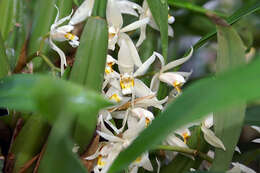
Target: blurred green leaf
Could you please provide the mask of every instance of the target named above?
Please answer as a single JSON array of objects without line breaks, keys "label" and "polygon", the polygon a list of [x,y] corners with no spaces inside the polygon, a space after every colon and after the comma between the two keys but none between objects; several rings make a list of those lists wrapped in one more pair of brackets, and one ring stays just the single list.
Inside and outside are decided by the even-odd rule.
[{"label": "blurred green leaf", "polygon": [[167,60],[168,54],[168,5],[167,0],[147,0],[147,2],[148,4],[154,19],[156,23],[160,30],[161,35],[162,49],[162,53],[165,59],[166,60]]},{"label": "blurred green leaf", "polygon": [[[108,31],[107,24],[105,20],[98,17],[90,17],[87,22],[84,29],[80,42],[81,42],[76,54],[76,58],[71,72],[70,79],[71,81],[82,85],[87,89],[91,89],[97,92],[101,92],[103,81],[104,72],[106,60],[108,43]],[[76,142],[80,147],[80,153],[84,151],[88,145],[92,137],[96,127],[97,116],[97,112],[95,113],[90,111],[84,114],[78,115],[79,119],[77,121],[74,134],[74,138]],[[84,118],[88,116],[88,119]],[[85,134],[84,136],[81,134]]]},{"label": "blurred green leaf", "polygon": [[248,125],[253,125],[260,126],[260,106],[255,106],[247,108],[246,113],[245,120],[245,124]]},{"label": "blurred green leaf", "polygon": [[[161,115],[157,116],[150,126],[144,130],[136,140],[125,150],[121,152],[110,168],[109,173],[117,172],[123,169],[135,159],[143,152],[152,148],[164,140],[169,133],[186,124],[200,119],[213,111],[217,111],[235,105],[239,105],[247,100],[251,100],[260,97],[259,89],[260,81],[259,75],[260,59],[249,65],[238,68],[220,75],[216,78],[209,78],[198,81],[186,89],[181,96],[169,105]],[[204,91],[202,95],[200,91]]]},{"label": "blurred green leaf", "polygon": [[49,76],[37,75],[27,75],[14,75],[0,80],[0,106],[21,111],[28,111],[41,113],[43,115],[50,121],[54,121],[59,110],[66,106],[69,111],[76,113],[84,113],[88,112],[97,111],[101,107],[109,106],[111,104],[104,100],[103,97],[92,91],[87,91],[83,88],[77,85],[70,82],[56,79]]},{"label": "blurred green leaf", "polygon": [[55,169],[55,173],[70,173],[74,172],[79,173],[87,173],[87,171],[81,163],[76,154],[72,152],[73,147],[73,143],[71,139],[70,138],[72,128],[73,118],[68,111],[67,113],[65,107],[64,111],[60,112],[58,120],[56,122],[53,127],[50,135],[48,141],[47,145],[46,150],[42,159],[38,170],[39,173],[53,172]]},{"label": "blurred green leaf", "polygon": [[[28,120],[19,133],[14,142],[11,149],[11,153],[14,154],[15,160],[14,164],[13,173],[19,173],[21,168],[41,151],[46,139],[47,139],[49,132],[49,126],[48,124],[41,116],[37,115],[32,115]],[[32,165],[27,171],[28,172],[32,171],[33,167]]]},{"label": "blurred green leaf", "polygon": [[25,3],[22,1],[15,1],[15,12],[13,20],[14,20],[15,24],[15,25],[12,30],[8,35],[8,37],[5,42],[6,43],[7,51],[7,56],[9,60],[11,69],[12,72],[17,63],[17,61],[21,53],[25,53],[25,50],[22,50],[23,46],[26,46],[26,37],[27,37],[29,33],[29,29],[28,24],[29,19],[26,15],[26,3]]},{"label": "blurred green leaf", "polygon": [[189,2],[180,0],[168,0],[169,5],[176,7],[183,8],[196,12],[201,13],[206,15],[209,14],[214,14],[220,17],[222,17],[226,18],[227,16],[227,15],[220,12],[208,10],[208,9],[202,7]]},{"label": "blurred green leaf", "polygon": [[4,41],[5,40],[6,40],[9,33],[13,28],[15,25],[15,15],[16,9],[15,9],[17,1],[15,0],[1,0],[0,3],[0,17],[1,15],[0,30]]},{"label": "blurred green leaf", "polygon": [[1,61],[0,66],[0,78],[1,78],[7,75],[9,71],[9,65],[6,55],[6,51],[4,50],[6,50],[4,46],[4,43],[0,34],[0,63]]},{"label": "blurred green leaf", "polygon": [[[214,112],[214,127],[215,133],[222,141],[226,149],[226,152],[221,149],[215,149],[215,158],[212,167],[212,171],[226,171],[229,167],[236,146],[240,135],[244,120],[245,114],[245,110],[246,104],[242,102],[242,104],[235,106],[230,107],[219,112]],[[241,39],[237,33],[232,27],[228,26],[223,26],[217,25],[218,37],[218,44],[217,61],[217,65],[216,70],[218,75],[230,69],[232,69],[246,63],[245,52],[245,47]]]},{"label": "blurred green leaf", "polygon": [[[239,9],[237,10],[229,17],[227,19],[228,24],[232,25],[233,24],[239,20],[243,17],[248,15],[259,10],[260,8],[260,3],[259,1],[257,2],[249,2],[249,3],[244,5]],[[217,32],[216,33],[216,30],[210,32],[203,37],[193,46],[195,50],[196,49],[197,49],[204,45],[207,41],[214,37]]]},{"label": "blurred green leaf", "polygon": [[107,4],[107,0],[95,0],[95,4],[94,4],[92,16],[98,16],[104,18],[106,17],[106,10]]}]

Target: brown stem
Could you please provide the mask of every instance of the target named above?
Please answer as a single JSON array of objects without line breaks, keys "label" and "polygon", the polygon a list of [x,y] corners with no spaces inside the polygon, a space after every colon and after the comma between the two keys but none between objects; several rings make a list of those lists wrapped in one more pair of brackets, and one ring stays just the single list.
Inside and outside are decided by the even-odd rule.
[{"label": "brown stem", "polygon": [[29,168],[30,168],[33,163],[38,159],[40,154],[38,154],[35,156],[30,160],[20,169],[18,173],[23,173]]},{"label": "brown stem", "polygon": [[35,167],[33,171],[33,173],[37,173],[38,172],[39,164],[40,166],[40,161],[41,161],[45,151],[46,150],[47,142],[46,142],[43,147],[39,155],[39,157],[35,166]]}]

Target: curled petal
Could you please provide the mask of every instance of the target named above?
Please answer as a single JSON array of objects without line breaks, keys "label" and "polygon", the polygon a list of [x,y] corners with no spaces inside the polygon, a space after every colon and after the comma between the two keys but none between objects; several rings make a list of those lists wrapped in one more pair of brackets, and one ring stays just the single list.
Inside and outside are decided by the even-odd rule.
[{"label": "curled petal", "polygon": [[149,21],[149,20],[148,16],[147,18],[145,18],[141,20],[139,20],[128,25],[121,29],[120,32],[128,32],[136,29],[141,27],[142,26],[146,25]]},{"label": "curled petal", "polygon": [[193,48],[191,48],[191,50],[187,56],[183,58],[173,61],[169,63],[163,67],[162,66],[161,72],[164,72],[171,69],[184,63],[188,60],[189,60],[193,53]]},{"label": "curled petal", "polygon": [[154,94],[141,80],[137,79],[135,79],[134,83],[135,83],[134,87],[136,96],[139,97],[144,97],[150,95],[154,95]]},{"label": "curled petal", "polygon": [[124,142],[124,140],[116,136],[107,134],[97,130],[97,133],[102,137],[111,142]]},{"label": "curled petal", "polygon": [[85,0],[79,7],[74,14],[71,19],[69,23],[71,25],[75,25],[83,21],[89,16],[91,15],[94,4],[94,0]]},{"label": "curled petal", "polygon": [[225,151],[226,150],[224,145],[220,139],[214,134],[214,132],[207,128],[203,125],[202,124],[201,129],[204,134],[204,139],[211,145],[218,148],[222,148]]},{"label": "curled petal", "polygon": [[177,83],[175,82],[182,84],[186,82],[183,76],[180,75],[174,72],[166,72],[168,73],[163,73],[159,75],[159,79],[163,82],[164,82],[170,85],[174,85],[174,83]]},{"label": "curled petal", "polygon": [[128,46],[127,45],[126,41],[124,40],[122,40],[121,43],[118,55],[118,64],[119,70],[121,74],[126,73],[132,73],[134,70],[134,63],[131,57],[128,56],[131,54]]},{"label": "curled petal", "polygon": [[[130,54],[129,53],[128,57],[131,58],[134,63],[137,67],[140,67],[142,65],[142,61],[141,61],[137,50],[133,42],[130,37],[126,34],[124,33],[120,33],[119,42],[121,43],[123,39],[126,43]],[[119,44],[120,46],[121,48],[121,44]]]},{"label": "curled petal", "polygon": [[108,0],[107,4],[107,8],[106,12],[107,20],[109,26],[113,26],[118,29],[122,27],[123,25],[123,20],[120,9],[118,7],[116,3],[116,0]]},{"label": "curled petal", "polygon": [[155,60],[155,56],[154,54],[146,60],[137,70],[134,74],[134,77],[140,76],[145,74],[151,65]]},{"label": "curled petal", "polygon": [[248,167],[244,165],[239,163],[240,162],[234,162],[231,164],[235,167],[231,168],[233,169],[227,172],[230,173],[236,173],[236,171],[231,171],[234,170],[241,170],[242,172],[249,173],[257,173],[255,171]]},{"label": "curled petal", "polygon": [[128,1],[118,1],[116,2],[119,9],[120,9],[121,13],[126,14],[132,15],[138,17],[138,15],[136,11],[134,10],[138,10],[139,13],[142,13],[143,11],[142,6],[141,8],[138,4]]},{"label": "curled petal", "polygon": [[51,48],[59,54],[61,62],[60,65],[61,63],[60,67],[61,65],[61,75],[63,75],[64,71],[64,66],[67,66],[66,59],[66,57],[63,51],[58,47],[54,44],[51,38],[49,38],[49,43]]},{"label": "curled petal", "polygon": [[211,128],[212,127],[214,122],[213,119],[213,114],[211,114],[207,117],[206,118],[203,123],[205,124],[203,125],[207,128]]},{"label": "curled petal", "polygon": [[65,22],[65,21],[70,19],[73,13],[73,9],[71,13],[71,14],[61,19],[59,19],[59,10],[57,6],[55,5],[56,10],[57,8],[57,16],[56,16],[54,24],[51,25],[51,32],[53,30],[60,25]]},{"label": "curled petal", "polygon": [[159,79],[159,73],[156,73],[153,77],[151,81],[150,86],[151,91],[157,93],[157,92],[159,89],[160,80]]},{"label": "curled petal", "polygon": [[143,42],[146,38],[146,26],[148,25],[144,25],[140,27],[140,36],[136,44],[136,47],[139,47]]},{"label": "curled petal", "polygon": [[174,31],[170,25],[168,25],[168,36],[173,37],[174,35]]}]

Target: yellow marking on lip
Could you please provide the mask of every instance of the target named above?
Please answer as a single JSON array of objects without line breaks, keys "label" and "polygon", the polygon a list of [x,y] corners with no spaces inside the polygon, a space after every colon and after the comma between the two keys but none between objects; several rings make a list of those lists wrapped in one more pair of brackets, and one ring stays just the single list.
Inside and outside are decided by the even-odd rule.
[{"label": "yellow marking on lip", "polygon": [[114,33],[109,33],[109,39],[113,39],[111,38],[115,37],[116,34]]},{"label": "yellow marking on lip", "polygon": [[140,163],[141,161],[141,157],[138,157],[135,161],[135,162]]},{"label": "yellow marking on lip", "polygon": [[98,157],[98,161],[97,162],[98,166],[102,167],[106,164],[103,160],[102,162],[102,156],[100,154]]},{"label": "yellow marking on lip", "polygon": [[146,118],[145,117],[146,128],[150,123],[150,119]]},{"label": "yellow marking on lip", "polygon": [[124,78],[120,80],[120,85],[122,89],[126,89],[130,88],[134,86],[134,82],[133,78],[127,77],[129,78]]},{"label": "yellow marking on lip", "polygon": [[185,133],[182,133],[182,137],[183,137],[185,145],[187,143],[187,139],[190,137],[188,133],[187,132],[183,132]]},{"label": "yellow marking on lip", "polygon": [[65,38],[67,38],[69,40],[74,40],[75,39],[75,35],[71,33],[67,33],[66,35],[65,33]]},{"label": "yellow marking on lip", "polygon": [[117,94],[114,94],[108,99],[116,101],[117,103],[121,101],[121,100]]},{"label": "yellow marking on lip", "polygon": [[112,73],[114,71],[112,67],[113,67],[114,63],[113,62],[109,62],[108,64],[107,62],[107,67],[105,69],[105,73],[108,74]]},{"label": "yellow marking on lip", "polygon": [[181,93],[181,83],[176,81],[173,82],[173,87],[178,91],[176,92]]}]

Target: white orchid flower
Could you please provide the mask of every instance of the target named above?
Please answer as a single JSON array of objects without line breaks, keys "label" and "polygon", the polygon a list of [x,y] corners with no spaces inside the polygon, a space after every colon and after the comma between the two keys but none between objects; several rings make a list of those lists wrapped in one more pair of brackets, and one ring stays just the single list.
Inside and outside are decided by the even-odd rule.
[{"label": "white orchid flower", "polygon": [[[153,28],[153,29],[158,30],[159,30],[159,28],[156,23],[149,8],[148,4],[146,0],[143,1],[143,7],[142,5],[143,11],[143,12],[140,16],[139,20],[142,20],[146,18],[149,18],[149,23],[147,24]],[[146,38],[146,26],[148,25],[142,25],[141,28],[140,36],[138,41],[136,45],[138,48]],[[172,37],[174,33],[172,28],[169,24],[168,26],[168,35]],[[175,19],[173,16],[168,15],[168,23],[170,24],[174,23]]]},{"label": "white orchid flower", "polygon": [[222,148],[225,152],[226,149],[223,143],[222,142],[214,133],[210,128],[213,126],[213,115],[208,116],[202,123],[201,128],[201,129],[204,135],[204,139],[211,145],[218,148]]},{"label": "white orchid flower", "polygon": [[185,57],[171,62],[165,65],[165,62],[163,57],[159,53],[155,53],[156,56],[160,59],[161,63],[161,69],[159,73],[156,73],[152,79],[150,87],[152,91],[158,92],[159,86],[160,81],[164,82],[172,86],[180,93],[181,91],[181,86],[186,82],[185,78],[189,77],[191,73],[187,72],[165,72],[184,63],[188,60],[189,60],[192,55],[193,51],[193,48],[192,48],[189,54]]},{"label": "white orchid flower", "polygon": [[100,143],[98,148],[96,152],[92,155],[85,158],[87,160],[93,160],[97,158],[97,162],[94,168],[94,173],[104,173],[107,171],[114,160],[120,152],[122,150],[122,146],[118,143],[112,143],[109,142],[105,143]]},{"label": "white orchid flower", "polygon": [[138,108],[135,108],[131,109],[132,116],[137,117],[139,119],[145,118],[146,126],[148,126],[154,118],[154,117],[153,113],[145,109],[137,107]]},{"label": "white orchid flower", "polygon": [[128,166],[129,173],[138,173],[138,169],[139,167],[143,167],[144,169],[149,171],[153,171],[153,167],[149,158],[149,156],[148,152],[144,152],[146,153],[142,154],[142,156],[138,157],[135,161],[131,163],[129,167]]},{"label": "white orchid flower", "polygon": [[71,25],[75,25],[83,21],[88,17],[91,16],[92,10],[93,9],[95,0],[85,0],[79,7],[75,12],[73,16],[72,16],[70,21],[69,24]]},{"label": "white orchid flower", "polygon": [[232,163],[233,167],[231,170],[227,171],[227,173],[256,173],[254,170],[238,162],[234,162]]},{"label": "white orchid flower", "polygon": [[143,63],[141,61],[139,58],[139,56],[137,52],[138,57],[137,59],[139,60],[141,65],[139,65],[137,70],[135,71],[134,72],[135,64],[135,63],[133,59],[128,56],[131,54],[131,51],[128,46],[126,41],[122,39],[120,49],[118,55],[118,64],[120,75],[120,84],[122,91],[123,94],[125,95],[130,94],[133,92],[134,86],[134,79],[137,77],[142,75],[146,73],[150,66],[155,60],[155,58],[156,58],[154,54]]},{"label": "white orchid flower", "polygon": [[[115,44],[119,42],[117,41],[122,38],[123,35],[125,40],[126,38],[129,43],[129,45],[127,45],[132,47],[128,47],[131,49],[134,45],[131,40],[125,33],[131,31],[132,31],[148,23],[149,19],[147,18],[142,19],[132,23],[124,27],[122,27],[123,25],[123,20],[120,8],[122,9],[122,6],[118,5],[117,0],[108,0],[107,4],[107,8],[106,12],[107,20],[109,28],[109,49],[114,50],[115,48]],[[122,0],[121,4],[123,2]]]},{"label": "white orchid flower", "polygon": [[53,41],[58,41],[60,42],[65,41],[69,41],[69,44],[73,47],[77,47],[79,44],[78,37],[70,32],[75,28],[71,25],[69,25],[59,26],[71,18],[72,13],[68,16],[65,17],[61,19],[59,19],[59,10],[57,6],[54,7],[57,9],[57,15],[54,22],[51,26],[50,30],[49,43],[51,48],[59,54],[61,61],[61,74],[65,73],[64,72],[64,66],[67,66],[66,59],[66,57],[64,53],[60,48],[55,45]]},{"label": "white orchid flower", "polygon": [[[122,14],[127,14],[132,15],[138,17],[143,11],[142,7],[135,3],[127,0],[116,0],[116,3],[118,8]],[[138,13],[136,11],[137,9]]]}]

